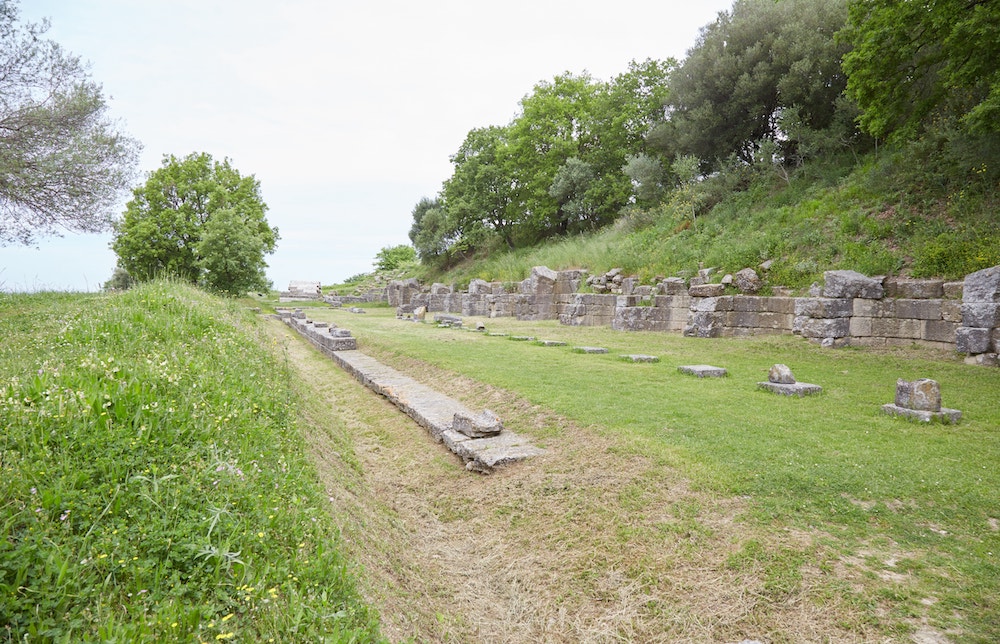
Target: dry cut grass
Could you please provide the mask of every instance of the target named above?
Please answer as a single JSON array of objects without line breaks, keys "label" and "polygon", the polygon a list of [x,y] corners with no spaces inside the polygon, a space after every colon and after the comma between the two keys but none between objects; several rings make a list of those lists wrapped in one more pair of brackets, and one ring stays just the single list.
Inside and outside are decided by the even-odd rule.
[{"label": "dry cut grass", "polygon": [[[747,502],[694,489],[667,462],[650,458],[640,442],[629,442],[598,427],[580,427],[511,394],[401,356],[375,356],[473,406],[494,409],[511,429],[533,437],[548,453],[485,477],[466,472],[457,458],[389,404],[348,377],[290,331],[275,323],[312,402],[304,412],[304,425],[321,477],[331,497],[331,511],[340,518],[347,548],[363,568],[362,583],[369,600],[380,610],[384,632],[392,641],[453,642],[738,642],[748,638],[768,642],[860,642],[893,641],[866,620],[866,611],[830,589],[851,582],[836,553],[824,546],[824,535],[782,529],[769,532],[741,518]],[[774,573],[782,567],[760,564],[787,558],[790,583]]]}]

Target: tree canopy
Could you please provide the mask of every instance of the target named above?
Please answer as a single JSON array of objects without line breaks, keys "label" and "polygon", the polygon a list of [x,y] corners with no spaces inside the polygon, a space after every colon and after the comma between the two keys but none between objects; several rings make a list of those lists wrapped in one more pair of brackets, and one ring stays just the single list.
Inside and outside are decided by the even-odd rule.
[{"label": "tree canopy", "polygon": [[856,0],[850,5],[849,24],[841,38],[853,46],[844,58],[844,66],[849,78],[846,90],[862,110],[861,123],[871,134],[881,137],[911,138],[939,119],[957,120],[965,130],[975,133],[1000,132],[1000,4],[994,0],[936,0],[932,2],[901,2],[897,0]]},{"label": "tree canopy", "polygon": [[64,51],[56,42],[45,39],[49,24],[20,23],[16,1],[0,0],[0,245],[32,243],[37,237],[66,231],[97,232],[110,229],[119,195],[132,182],[140,145],[119,131],[117,124],[108,118],[101,86],[92,81],[80,59]]},{"label": "tree canopy", "polygon": [[134,190],[123,217],[116,225],[112,247],[118,257],[118,264],[134,278],[143,281],[164,275],[173,276],[224,293],[235,294],[266,286],[264,255],[274,252],[279,230],[269,226],[265,217],[267,207],[260,194],[260,185],[253,175],[244,177],[226,160],[217,163],[206,153],[193,153],[182,159],[170,155],[165,157],[161,168],[149,174],[145,183]]}]

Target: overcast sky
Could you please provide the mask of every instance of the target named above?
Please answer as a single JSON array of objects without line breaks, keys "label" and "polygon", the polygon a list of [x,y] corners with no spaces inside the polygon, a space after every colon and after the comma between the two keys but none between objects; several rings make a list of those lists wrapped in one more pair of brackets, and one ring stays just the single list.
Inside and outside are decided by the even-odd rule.
[{"label": "overcast sky", "polygon": [[[22,19],[51,18],[49,37],[90,63],[92,77],[103,85],[112,116],[143,145],[139,181],[161,165],[162,156],[206,152],[218,159],[228,157],[240,173],[259,179],[270,225],[278,226],[281,238],[266,271],[278,289],[297,279],[334,283],[371,269],[374,256],[382,247],[407,243],[412,208],[422,196],[434,197],[451,173],[449,159],[472,128],[507,124],[517,113],[519,100],[537,83],[569,71],[607,80],[627,70],[629,60],[683,58],[703,27],[732,6],[732,0],[618,0],[506,0],[497,3],[468,0],[170,0],[20,0]],[[107,235],[69,235],[39,240],[36,248],[0,247],[0,285],[9,290],[96,290],[111,276],[115,263]]]}]

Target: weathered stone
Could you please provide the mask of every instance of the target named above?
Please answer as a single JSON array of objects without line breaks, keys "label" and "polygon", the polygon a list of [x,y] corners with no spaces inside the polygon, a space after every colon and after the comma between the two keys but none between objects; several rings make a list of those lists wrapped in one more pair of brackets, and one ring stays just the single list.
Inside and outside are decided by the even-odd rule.
[{"label": "weathered stone", "polygon": [[754,294],[758,292],[762,286],[762,281],[754,269],[750,268],[744,268],[736,273],[733,278],[733,282],[736,287],[741,293]]},{"label": "weathered stone", "polygon": [[439,295],[448,294],[452,293],[452,287],[441,283],[433,283],[431,287],[430,293],[433,295]]},{"label": "weathered stone", "polygon": [[734,280],[734,276],[731,274],[725,274],[721,280],[720,283],[725,286],[729,286],[733,285]]},{"label": "weathered stone", "polygon": [[927,320],[923,322],[921,337],[925,341],[953,344],[955,343],[957,328],[960,326],[956,323],[943,320]]},{"label": "weathered stone", "polygon": [[551,347],[560,346],[566,346],[567,342],[552,340],[540,340],[536,342],[539,346]]},{"label": "weathered stone", "polygon": [[721,284],[695,284],[692,279],[692,285],[688,290],[688,294],[693,297],[718,297],[723,295],[725,291],[725,286]]},{"label": "weathered stone", "polygon": [[496,414],[489,410],[484,410],[479,414],[474,416],[470,415],[463,411],[456,412],[453,417],[452,428],[468,437],[475,438],[479,438],[498,435],[503,429],[503,425],[500,419]]},{"label": "weathered stone", "polygon": [[691,311],[704,312],[727,311],[733,310],[734,296],[721,296],[719,297],[704,297],[692,300],[690,304]]},{"label": "weathered stone", "polygon": [[796,298],[794,312],[795,316],[807,316],[813,318],[821,318],[826,319],[851,317],[854,313],[853,300],[845,298]]},{"label": "weathered stone", "polygon": [[839,298],[847,298],[860,297],[870,299],[881,299],[884,294],[882,281],[851,270],[824,271],[825,284],[822,293],[824,297]]},{"label": "weathered stone", "polygon": [[866,317],[852,317],[850,321],[850,326],[849,328],[851,337],[871,337],[873,334],[873,322],[872,318]]},{"label": "weathered stone", "polygon": [[661,282],[659,287],[662,294],[667,295],[686,295],[688,290],[683,279],[678,277],[669,277]]},{"label": "weathered stone", "polygon": [[1000,302],[1000,266],[994,266],[965,276],[963,288],[963,303],[991,303]]},{"label": "weathered stone", "polygon": [[758,388],[764,390],[781,395],[801,397],[817,394],[822,392],[822,388],[818,385],[807,383],[786,383],[758,382]]},{"label": "weathered stone", "polygon": [[797,382],[790,368],[786,365],[778,363],[773,365],[769,370],[768,379],[769,382],[779,384],[793,384]]},{"label": "weathered stone", "polygon": [[850,335],[850,318],[816,319],[803,316],[798,316],[794,318],[793,327],[793,332],[797,332],[804,337],[820,339],[825,338],[835,338],[846,337]]},{"label": "weathered stone", "polygon": [[536,337],[528,336],[510,336],[509,339],[513,341],[528,342],[534,341]]},{"label": "weathered stone", "polygon": [[1000,363],[1000,358],[997,353],[984,353],[980,354],[967,356],[964,361],[966,364],[978,366],[982,366],[997,367]]},{"label": "weathered stone", "polygon": [[956,331],[956,351],[960,353],[972,354],[989,353],[992,346],[990,329],[984,328],[959,327]]},{"label": "weathered stone", "polygon": [[946,424],[953,424],[958,422],[961,418],[961,411],[951,409],[943,408],[938,411],[931,411],[910,409],[894,404],[887,404],[882,406],[883,412],[890,415],[901,417],[922,422],[930,422],[937,421]]},{"label": "weathered stone", "polygon": [[898,318],[904,318],[922,320],[937,320],[941,319],[942,313],[942,301],[939,299],[897,299],[895,302],[895,313]]},{"label": "weathered stone", "polygon": [[574,347],[573,351],[577,353],[590,354],[608,354],[608,348],[598,347],[581,346],[579,347]]},{"label": "weathered stone", "polygon": [[963,326],[969,327],[992,328],[1000,326],[1000,303],[963,303],[961,307],[962,321]]},{"label": "weathered stone", "polygon": [[960,282],[945,282],[943,285],[943,297],[949,299],[961,299],[963,296],[964,282]]},{"label": "weathered stone", "polygon": [[727,369],[709,365],[687,365],[678,367],[678,371],[689,375],[693,375],[700,378],[711,377],[724,377],[728,375]]},{"label": "weathered stone", "polygon": [[640,363],[655,363],[660,361],[659,357],[651,355],[637,354],[628,354],[619,356],[620,359],[627,362]]},{"label": "weathered stone", "polygon": [[884,282],[885,297],[909,299],[938,299],[944,297],[944,280],[930,279],[917,279],[898,277],[889,277]]},{"label": "weathered stone", "polygon": [[941,396],[939,383],[931,379],[921,379],[910,381],[898,379],[896,384],[895,405],[908,409],[937,412],[941,410]]}]

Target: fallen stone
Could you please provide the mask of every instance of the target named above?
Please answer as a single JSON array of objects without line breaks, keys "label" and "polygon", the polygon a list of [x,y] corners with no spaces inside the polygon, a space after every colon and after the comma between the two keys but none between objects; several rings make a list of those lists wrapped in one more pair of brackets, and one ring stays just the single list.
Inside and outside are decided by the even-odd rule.
[{"label": "fallen stone", "polygon": [[782,395],[800,397],[817,394],[822,392],[822,388],[818,385],[807,383],[788,383],[758,382],[758,388]]},{"label": "fallen stone", "polygon": [[946,424],[953,424],[958,422],[961,418],[961,411],[941,407],[940,411],[930,411],[911,409],[890,403],[882,406],[883,412],[889,415],[915,420],[922,422],[932,422],[936,421]]},{"label": "fallen stone", "polygon": [[573,351],[577,353],[590,354],[608,354],[608,348],[598,347],[594,347],[582,346],[580,347],[574,347]]},{"label": "fallen stone", "polygon": [[896,384],[895,405],[903,408],[921,411],[937,412],[941,410],[941,396],[939,383],[931,379],[918,379],[910,382],[899,378]]},{"label": "fallen stone", "polygon": [[754,294],[760,290],[763,284],[762,281],[754,269],[750,268],[744,268],[736,273],[733,279],[734,284],[741,293]]},{"label": "fallen stone", "polygon": [[536,337],[530,336],[509,336],[509,339],[513,341],[528,342],[534,341]]},{"label": "fallen stone", "polygon": [[567,342],[552,340],[540,340],[535,343],[541,346],[549,347],[562,346],[566,346]]},{"label": "fallen stone", "polygon": [[725,286],[722,284],[693,284],[688,290],[688,294],[693,297],[719,297],[725,294]]},{"label": "fallen stone", "polygon": [[768,378],[768,382],[776,384],[795,384],[796,380],[792,372],[788,366],[779,363],[772,366],[769,371]]},{"label": "fallen stone", "polygon": [[965,276],[963,288],[963,303],[993,303],[1000,302],[1000,266],[994,266]]},{"label": "fallen stone", "polygon": [[471,438],[480,438],[498,435],[504,429],[500,418],[495,414],[489,410],[484,410],[483,412],[475,416],[468,415],[463,412],[458,412],[454,414],[452,426],[454,430]]},{"label": "fallen stone", "polygon": [[679,366],[678,371],[689,375],[693,375],[700,378],[711,377],[724,377],[729,374],[725,368],[716,367],[708,365],[687,365],[685,366]]},{"label": "fallen stone", "polygon": [[491,332],[486,334],[489,337],[508,337],[509,335],[510,334],[499,332]]},{"label": "fallen stone", "polygon": [[984,353],[980,354],[967,356],[964,360],[966,364],[978,366],[986,366],[995,367],[1000,365],[1000,356],[995,353]]},{"label": "fallen stone", "polygon": [[859,297],[867,299],[882,299],[884,291],[881,279],[873,278],[851,270],[824,271],[825,284],[823,290],[823,297],[840,298],[848,298]]},{"label": "fallen stone", "polygon": [[620,355],[620,359],[624,361],[636,363],[655,363],[660,361],[659,357],[651,355],[637,354]]}]

